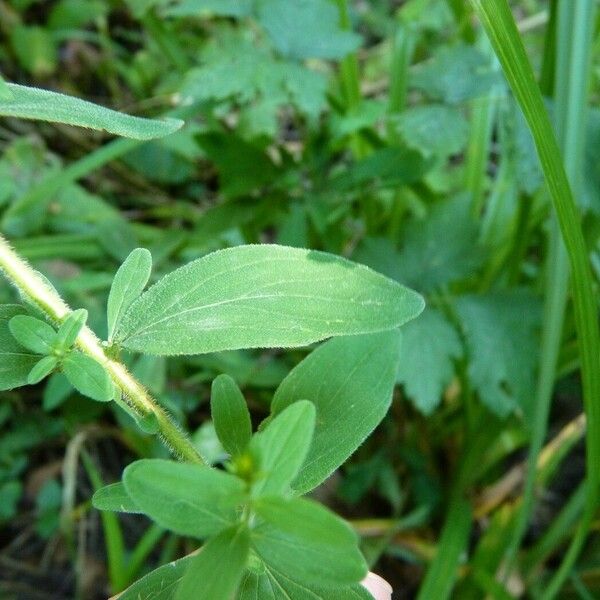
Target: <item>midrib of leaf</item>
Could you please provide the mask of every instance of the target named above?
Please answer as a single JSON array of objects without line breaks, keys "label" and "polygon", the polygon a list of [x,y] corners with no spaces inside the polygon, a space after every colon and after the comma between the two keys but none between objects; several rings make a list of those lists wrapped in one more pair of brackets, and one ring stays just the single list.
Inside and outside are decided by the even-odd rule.
[{"label": "midrib of leaf", "polygon": [[600,488],[600,372],[598,368],[598,358],[600,354],[600,337],[597,324],[596,307],[592,284],[592,276],[587,257],[587,252],[579,216],[563,165],[561,155],[542,97],[513,18],[510,8],[506,0],[471,0],[501,63],[507,79],[522,109],[532,134],[552,200],[566,249],[572,273],[572,290],[576,327],[580,348],[584,406],[588,419],[588,426],[586,450],[587,460],[587,502],[581,522],[561,565],[542,597],[548,599],[556,596],[576,559],[586,538],[597,505]]}]

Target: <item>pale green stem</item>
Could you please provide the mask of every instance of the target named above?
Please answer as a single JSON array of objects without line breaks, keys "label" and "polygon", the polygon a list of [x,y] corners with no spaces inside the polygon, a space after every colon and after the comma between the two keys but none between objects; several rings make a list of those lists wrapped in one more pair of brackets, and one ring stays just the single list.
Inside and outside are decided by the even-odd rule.
[{"label": "pale green stem", "polygon": [[[202,464],[204,461],[193,445],[166,411],[153,399],[142,385],[131,375],[123,364],[118,361],[108,357],[105,353],[102,343],[92,330],[85,326],[81,331],[76,341],[76,345],[80,351],[101,364],[107,372],[116,387],[121,393],[129,409],[141,417],[154,415],[158,424],[160,437],[173,453],[184,460]],[[62,323],[71,311],[69,307],[43,277],[12,249],[7,241],[0,234],[0,269],[12,285],[14,285],[25,300],[38,307],[48,319],[56,324]]]}]

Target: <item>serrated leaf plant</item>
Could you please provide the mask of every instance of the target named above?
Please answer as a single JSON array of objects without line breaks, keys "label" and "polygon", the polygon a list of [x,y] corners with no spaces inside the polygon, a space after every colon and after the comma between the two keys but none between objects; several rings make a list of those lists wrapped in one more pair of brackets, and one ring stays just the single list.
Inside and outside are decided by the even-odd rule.
[{"label": "serrated leaf plant", "polygon": [[[134,461],[124,471],[122,481],[97,489],[92,502],[99,510],[140,513],[171,532],[197,540],[199,551],[168,568],[160,567],[120,594],[121,599],[148,597],[182,600],[241,598],[369,598],[369,593],[359,585],[368,569],[358,545],[358,536],[350,526],[324,506],[302,496],[321,483],[351,455],[385,416],[390,403],[398,366],[401,325],[419,315],[425,303],[417,293],[369,269],[335,255],[277,245],[237,246],[201,257],[173,271],[144,291],[151,277],[152,258],[148,249],[134,248],[114,276],[106,308],[108,340],[102,342],[87,325],[87,310],[71,310],[44,276],[35,270],[0,236],[0,270],[18,292],[23,304],[0,306],[0,351],[4,356],[0,376],[0,389],[36,384],[54,373],[62,373],[77,392],[99,402],[116,401],[146,432],[157,433],[177,460],[150,458]],[[269,417],[254,431],[243,394],[232,378],[223,374],[212,382],[211,409],[214,428],[228,458],[210,466],[179,425],[126,368],[119,358],[123,351],[162,356],[208,353],[232,349],[298,347],[329,339],[308,356],[282,382],[274,396]],[[92,105],[8,84],[9,97],[0,102],[0,114],[60,121],[137,137],[161,135],[172,131],[172,125],[118,117]]]}]

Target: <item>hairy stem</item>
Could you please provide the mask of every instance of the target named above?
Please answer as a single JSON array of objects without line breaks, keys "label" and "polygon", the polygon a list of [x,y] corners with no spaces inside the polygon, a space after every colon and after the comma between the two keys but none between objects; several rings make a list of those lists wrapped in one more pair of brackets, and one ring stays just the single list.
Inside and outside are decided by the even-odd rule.
[{"label": "hairy stem", "polygon": [[[124,401],[128,408],[140,417],[154,415],[158,425],[160,437],[173,453],[184,460],[202,464],[204,461],[191,442],[169,415],[150,395],[147,391],[128,371],[122,363],[106,356],[102,343],[90,328],[84,326],[75,343],[80,351],[92,358],[102,365],[122,395],[118,401],[121,405]],[[23,299],[38,307],[51,321],[57,324],[62,323],[71,311],[69,307],[45,279],[11,248],[7,241],[0,234],[0,269],[8,280],[19,292]]]}]

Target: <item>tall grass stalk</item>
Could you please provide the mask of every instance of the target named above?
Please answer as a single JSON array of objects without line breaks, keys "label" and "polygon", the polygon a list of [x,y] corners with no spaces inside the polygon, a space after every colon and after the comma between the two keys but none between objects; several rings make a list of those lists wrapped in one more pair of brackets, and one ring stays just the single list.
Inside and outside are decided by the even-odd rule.
[{"label": "tall grass stalk", "polygon": [[[592,276],[579,215],[563,164],[560,150],[538,86],[509,6],[506,0],[471,0],[501,63],[507,79],[522,109],[534,139],[555,210],[571,269],[573,305],[581,358],[581,371],[584,404],[588,420],[588,426],[586,450],[587,461],[586,500],[584,512],[577,531],[559,568],[553,576],[542,597],[546,600],[557,595],[577,558],[585,540],[598,503],[600,488],[600,373],[598,367],[598,358],[600,354],[600,338],[597,320],[597,307],[592,284]],[[583,6],[583,2],[574,1],[568,5]]]},{"label": "tall grass stalk", "polygon": [[[583,154],[585,135],[588,77],[591,54],[594,0],[574,0],[559,4],[555,18],[551,19],[550,25],[555,24],[556,32],[548,31],[547,36],[551,39],[556,37],[555,71],[553,79],[555,83],[555,113],[557,138],[563,154],[565,168],[574,196],[578,197],[581,193]],[[546,268],[544,317],[537,388],[528,461],[528,472],[525,484],[522,502],[508,554],[509,563],[513,562],[517,550],[521,542],[533,510],[535,483],[535,465],[546,436],[549,412],[556,374],[566,307],[569,276],[569,262],[556,217],[552,214]]]}]

